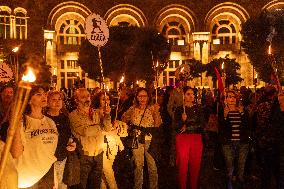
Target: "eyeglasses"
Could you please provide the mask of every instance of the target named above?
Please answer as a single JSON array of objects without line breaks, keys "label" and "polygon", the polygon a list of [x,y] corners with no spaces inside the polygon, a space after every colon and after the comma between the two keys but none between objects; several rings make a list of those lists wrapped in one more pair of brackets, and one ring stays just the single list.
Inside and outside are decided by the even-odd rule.
[{"label": "eyeglasses", "polygon": [[148,98],[148,96],[146,95],[139,95],[136,97],[141,98]]}]

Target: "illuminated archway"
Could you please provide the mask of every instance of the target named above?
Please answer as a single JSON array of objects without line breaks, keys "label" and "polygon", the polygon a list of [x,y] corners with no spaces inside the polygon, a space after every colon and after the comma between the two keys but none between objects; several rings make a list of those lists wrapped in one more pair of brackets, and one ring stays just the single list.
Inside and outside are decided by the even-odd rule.
[{"label": "illuminated archway", "polygon": [[141,27],[149,25],[148,24],[147,20],[144,14],[141,10],[134,6],[127,4],[121,4],[116,6],[115,6],[108,10],[104,17],[106,20],[107,24],[111,26],[120,25],[129,25]]},{"label": "illuminated archway", "polygon": [[207,14],[205,18],[205,24],[207,31],[210,31],[211,33],[212,40],[216,39],[220,39],[220,44],[232,44],[240,42],[241,38],[240,32],[241,28],[241,25],[249,18],[249,14],[248,13],[244,8],[237,4],[229,2],[225,2],[218,5],[212,8]]},{"label": "illuminated archway", "polygon": [[48,17],[47,23],[47,27],[50,28],[55,28],[56,23],[61,19],[62,15],[69,14],[71,15],[68,17],[72,17],[74,15],[81,15],[79,16],[85,19],[85,18],[92,13],[86,6],[80,3],[72,1],[67,1],[69,2],[65,2],[58,5],[52,9]]},{"label": "illuminated archway", "polygon": [[14,9],[14,13],[15,15],[18,14],[23,14],[25,17],[27,14],[27,13],[26,9],[25,9],[21,7],[18,7]]},{"label": "illuminated archway", "polygon": [[0,6],[0,12],[7,12],[8,14],[12,14],[12,11],[10,7],[6,6]]},{"label": "illuminated archway", "polygon": [[278,0],[273,0],[275,1],[272,1],[265,5],[262,9],[262,10],[266,10],[270,12],[280,10],[284,10],[284,4],[283,0],[282,2]]},{"label": "illuminated archway", "polygon": [[189,33],[195,30],[196,20],[195,14],[188,8],[184,6],[176,4],[172,4],[163,8],[163,9],[159,11],[155,19],[155,22],[154,22],[159,31],[162,31],[164,26],[167,22],[174,21],[176,21],[180,23],[184,26],[186,33]]}]

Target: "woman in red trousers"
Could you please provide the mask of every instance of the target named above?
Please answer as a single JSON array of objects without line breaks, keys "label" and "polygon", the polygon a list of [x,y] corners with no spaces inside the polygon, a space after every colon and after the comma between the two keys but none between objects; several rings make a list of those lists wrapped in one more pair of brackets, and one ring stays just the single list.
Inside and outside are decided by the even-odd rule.
[{"label": "woman in red trousers", "polygon": [[188,169],[190,170],[189,177],[189,181],[190,189],[198,189],[198,184],[200,169],[203,147],[202,136],[201,134],[203,130],[204,126],[204,120],[201,106],[195,104],[195,98],[193,89],[188,87],[183,88],[184,96],[184,105],[177,108],[175,112],[175,123],[177,132],[176,139],[176,162],[178,173],[179,189],[186,189],[187,185]]}]

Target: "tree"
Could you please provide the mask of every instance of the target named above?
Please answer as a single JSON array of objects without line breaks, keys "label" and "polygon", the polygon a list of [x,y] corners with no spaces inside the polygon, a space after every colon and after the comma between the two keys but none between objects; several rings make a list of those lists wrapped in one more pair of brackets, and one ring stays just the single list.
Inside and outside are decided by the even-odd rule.
[{"label": "tree", "polygon": [[[217,77],[215,72],[215,68],[217,68],[217,69],[222,76],[226,76],[225,82],[225,86],[234,85],[238,83],[243,80],[238,72],[239,68],[240,70],[240,65],[237,61],[236,63],[236,59],[231,59],[227,56],[224,58],[214,59],[209,63],[205,65],[206,73],[206,77],[211,76],[214,83],[217,81]],[[224,69],[222,69],[222,64],[224,64]]]},{"label": "tree", "polygon": [[[259,16],[248,19],[246,23],[244,24],[241,32],[243,37],[242,46],[247,54],[249,58],[251,63],[258,74],[260,79],[266,82],[270,82],[271,78],[271,74],[275,72],[277,67],[277,74],[283,84],[284,80],[283,75],[284,65],[283,61],[284,57],[284,10],[278,10],[274,12],[262,12]],[[269,45],[271,45],[272,51],[272,55],[269,55],[268,52]]]},{"label": "tree", "polygon": [[186,63],[188,63],[190,67],[190,78],[189,76],[188,80],[193,80],[195,78],[201,77],[201,73],[205,71],[205,67],[200,60],[192,59],[188,59],[190,60],[186,60]]},{"label": "tree", "polygon": [[[153,81],[154,73],[154,62],[159,61],[159,69],[164,69],[169,59],[170,53],[170,47],[166,38],[159,34],[155,29],[148,28],[128,27],[116,26],[114,27],[110,27],[110,37],[108,42],[105,46],[101,48],[104,76],[118,82],[122,75],[125,75],[126,83],[131,83],[140,80]],[[89,77],[98,81],[101,77],[98,54],[98,49],[90,44],[88,41],[83,41],[80,49],[78,62],[82,69],[87,72]]]}]

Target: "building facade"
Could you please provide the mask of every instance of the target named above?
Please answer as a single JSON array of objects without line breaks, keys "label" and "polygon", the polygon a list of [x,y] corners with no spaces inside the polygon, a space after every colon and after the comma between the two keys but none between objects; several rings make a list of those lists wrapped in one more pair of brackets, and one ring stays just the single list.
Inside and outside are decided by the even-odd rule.
[{"label": "building facade", "polygon": [[[47,1],[41,0],[0,0],[0,34],[1,40],[10,39],[14,39],[20,41],[32,41],[38,44],[39,51],[45,58],[48,64],[51,65],[51,73],[57,76],[57,88],[65,87],[70,89],[76,80],[80,79],[84,79],[87,87],[91,88],[97,85],[94,81],[88,79],[88,73],[82,70],[78,65],[78,55],[81,42],[85,37],[84,30],[84,25],[85,19],[89,14],[94,13],[101,15],[106,21],[109,26],[120,25],[134,25],[140,27],[150,26],[157,28],[160,33],[167,37],[169,42],[172,46],[172,50],[168,67],[161,75],[159,81],[159,85],[173,85],[175,82],[175,69],[186,60],[192,58],[200,60],[205,64],[216,58],[224,57],[228,54],[230,58],[236,58],[236,61],[241,64],[240,76],[244,79],[240,85],[249,86],[253,85],[254,72],[247,56],[243,51],[241,47],[241,43],[242,37],[240,32],[243,24],[248,18],[258,15],[262,10],[273,11],[284,8],[284,1],[276,0],[272,1],[266,0],[233,0],[229,1],[217,0],[194,0],[190,1],[182,0],[148,0],[144,1],[134,0],[105,0],[101,1],[91,0],[78,0],[74,1],[58,0],[51,0]],[[200,78],[196,79],[189,84],[193,86],[205,86],[212,87],[212,81],[204,75]]]}]

